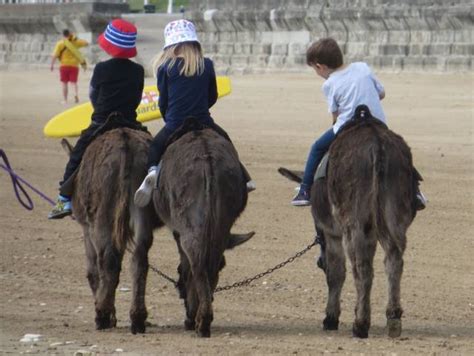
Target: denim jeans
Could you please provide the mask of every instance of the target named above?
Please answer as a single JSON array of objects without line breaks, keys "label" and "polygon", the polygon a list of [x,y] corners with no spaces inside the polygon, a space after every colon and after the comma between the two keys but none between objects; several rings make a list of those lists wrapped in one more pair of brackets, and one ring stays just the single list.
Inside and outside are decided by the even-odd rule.
[{"label": "denim jeans", "polygon": [[331,144],[336,137],[332,128],[332,127],[324,133],[320,138],[315,141],[311,148],[306,164],[303,179],[302,186],[308,190],[311,186],[314,179],[314,175],[318,166],[324,155],[328,150]]},{"label": "denim jeans", "polygon": [[80,137],[74,147],[70,155],[69,160],[66,166],[64,175],[62,180],[59,184],[60,186],[67,181],[80,165],[83,156],[87,148],[94,138],[94,135],[98,129],[102,124],[97,123],[93,120],[90,125],[85,129],[81,132]]}]

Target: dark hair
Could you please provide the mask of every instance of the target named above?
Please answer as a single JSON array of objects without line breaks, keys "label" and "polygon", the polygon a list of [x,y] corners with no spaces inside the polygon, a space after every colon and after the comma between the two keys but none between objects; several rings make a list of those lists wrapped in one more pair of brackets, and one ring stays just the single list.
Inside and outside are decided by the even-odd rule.
[{"label": "dark hair", "polygon": [[64,29],[62,32],[62,33],[64,37],[68,37],[70,35],[70,31],[68,29]]},{"label": "dark hair", "polygon": [[338,68],[343,65],[343,55],[341,50],[337,43],[334,39],[330,38],[323,38],[312,44],[308,49],[306,53],[306,61],[309,66],[315,65],[316,63],[325,65],[330,68],[334,69]]}]

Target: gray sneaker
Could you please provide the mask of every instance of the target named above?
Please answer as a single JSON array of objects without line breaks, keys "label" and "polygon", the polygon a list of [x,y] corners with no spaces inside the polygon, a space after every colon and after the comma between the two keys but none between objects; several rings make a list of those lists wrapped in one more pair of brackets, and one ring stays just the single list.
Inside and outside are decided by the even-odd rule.
[{"label": "gray sneaker", "polygon": [[254,181],[252,180],[251,180],[246,183],[247,192],[251,192],[255,190],[256,189],[256,185]]},{"label": "gray sneaker", "polygon": [[134,201],[135,205],[141,208],[149,204],[152,197],[153,190],[156,185],[158,174],[158,169],[150,169],[149,172],[140,186],[135,193],[134,197]]},{"label": "gray sneaker", "polygon": [[416,210],[420,211],[421,210],[425,209],[427,204],[428,200],[421,191],[420,189],[416,194]]}]

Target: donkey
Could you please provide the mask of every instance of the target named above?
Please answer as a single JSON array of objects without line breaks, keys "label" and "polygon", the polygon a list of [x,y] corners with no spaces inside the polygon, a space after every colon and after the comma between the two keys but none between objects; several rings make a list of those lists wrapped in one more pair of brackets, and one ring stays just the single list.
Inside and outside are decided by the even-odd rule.
[{"label": "donkey", "polygon": [[133,294],[130,312],[132,334],[144,333],[147,314],[145,303],[145,291],[148,266],[148,252],[153,240],[152,230],[153,212],[149,206],[139,210],[133,203],[133,194],[146,174],[147,153],[151,137],[148,133],[127,128],[119,128],[105,133],[94,140],[88,147],[75,177],[72,202],[74,214],[77,221],[83,228],[87,263],[87,276],[95,301],[95,323],[98,330],[116,327],[115,304],[115,293],[119,280],[123,255],[128,246],[133,248],[132,256]]},{"label": "donkey", "polygon": [[247,188],[237,152],[231,143],[209,128],[186,133],[169,145],[162,159],[161,170],[157,188],[153,194],[154,207],[159,217],[173,232],[180,255],[180,263],[178,270],[180,276],[178,284],[180,295],[185,301],[186,318],[185,330],[196,330],[199,337],[210,337],[213,314],[212,303],[220,269],[225,266],[224,250],[245,242],[253,236],[253,232],[246,235],[233,235],[229,232],[235,221],[245,208],[247,201]]},{"label": "donkey", "polygon": [[[389,297],[386,311],[388,334],[391,338],[401,336],[401,324],[402,308],[400,302],[400,286],[403,268],[403,255],[406,245],[406,233],[416,214],[416,204],[414,200],[417,178],[412,162],[411,152],[403,138],[387,128],[384,124],[372,117],[368,111],[358,110],[356,118],[346,126],[330,147],[326,177],[315,181],[311,191],[312,214],[317,231],[323,233],[325,240],[325,258],[317,263],[325,270],[328,289],[328,299],[323,327],[326,330],[338,330],[340,314],[340,298],[346,272],[343,245],[351,262],[357,295],[353,328],[353,336],[367,339],[371,321],[370,298],[373,276],[373,261],[378,240],[385,252],[384,264],[388,280]],[[291,179],[301,182],[301,173],[295,172],[280,168],[279,172]]]}]

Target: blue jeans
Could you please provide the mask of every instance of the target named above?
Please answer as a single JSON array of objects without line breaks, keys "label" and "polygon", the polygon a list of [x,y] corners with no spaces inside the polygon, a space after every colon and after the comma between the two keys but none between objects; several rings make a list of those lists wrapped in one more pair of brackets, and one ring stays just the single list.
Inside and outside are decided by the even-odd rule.
[{"label": "blue jeans", "polygon": [[331,144],[336,137],[332,128],[332,127],[324,133],[319,139],[315,141],[311,148],[306,164],[303,178],[302,185],[304,188],[309,189],[312,184],[314,179],[314,175],[318,166],[324,155],[328,150]]}]

